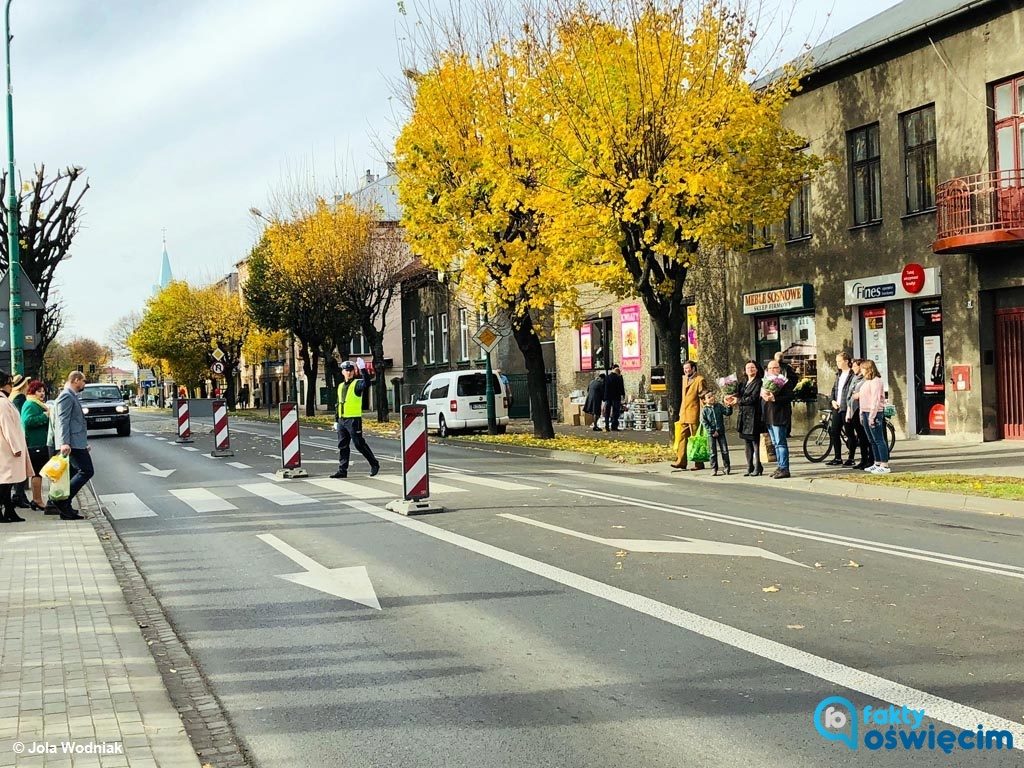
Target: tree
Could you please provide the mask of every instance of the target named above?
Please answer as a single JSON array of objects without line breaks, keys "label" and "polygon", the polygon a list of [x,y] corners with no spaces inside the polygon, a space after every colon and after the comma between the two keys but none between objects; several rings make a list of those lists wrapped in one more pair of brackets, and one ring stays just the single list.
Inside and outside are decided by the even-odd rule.
[{"label": "tree", "polygon": [[535,205],[545,171],[538,160],[544,156],[524,138],[525,115],[533,111],[532,77],[524,48],[510,33],[515,27],[499,14],[486,17],[477,34],[470,34],[457,20],[433,20],[436,26],[427,49],[431,67],[426,72],[413,74],[412,112],[397,141],[396,152],[403,220],[413,250],[429,267],[447,272],[478,303],[493,314],[505,315],[526,364],[535,437],[554,437],[547,394],[545,367],[536,319],[556,305],[568,311],[576,306],[575,287],[584,277],[544,243],[540,235],[546,221]]},{"label": "tree", "polygon": [[[142,313],[136,310],[132,310],[118,319],[108,330],[107,339],[109,346],[115,355],[132,357],[132,352],[129,346],[129,341],[132,335],[142,320]],[[138,365],[140,361],[132,360]]]},{"label": "tree", "polygon": [[[60,262],[68,257],[74,239],[80,228],[81,202],[89,187],[83,167],[71,166],[57,172],[55,176],[47,178],[44,164],[36,168],[30,181],[25,182],[17,196],[16,209],[19,221],[20,261],[22,270],[30,280],[47,307],[38,330],[37,349],[26,353],[26,370],[35,370],[42,362],[49,344],[56,338],[62,323],[61,306],[51,294],[53,278]],[[7,217],[0,217],[0,267],[5,273],[9,269]],[[0,176],[0,199],[7,200],[9,180],[5,171]]]},{"label": "tree", "polygon": [[704,251],[746,248],[749,223],[759,226],[780,220],[803,178],[818,167],[818,159],[799,151],[807,141],[782,126],[781,111],[798,87],[798,72],[792,68],[759,89],[750,85],[748,60],[755,34],[741,6],[721,0],[702,0],[694,7],[669,0],[608,0],[584,10],[570,1],[556,2],[546,22],[533,25],[536,33],[529,46],[538,87],[530,134],[536,151],[544,154],[549,172],[536,200],[549,221],[542,235],[551,250],[588,258],[604,269],[595,282],[618,295],[639,295],[650,315],[665,356],[671,418],[677,418],[681,394],[680,338],[685,326],[684,286],[689,269]]},{"label": "tree", "polygon": [[208,325],[206,319],[201,315],[202,305],[195,295],[195,291],[184,281],[174,281],[148,300],[140,323],[128,340],[128,345],[134,359],[158,359],[164,361],[166,369],[175,382],[190,389],[204,384],[209,374],[208,355],[211,351],[210,337],[204,334]]},{"label": "tree", "polygon": [[47,385],[50,392],[56,392],[62,387],[69,373],[80,368],[86,377],[87,382],[94,383],[99,381],[102,368],[108,365],[112,357],[110,348],[92,339],[81,337],[75,337],[65,343],[55,340],[48,347],[40,368],[40,377]]}]

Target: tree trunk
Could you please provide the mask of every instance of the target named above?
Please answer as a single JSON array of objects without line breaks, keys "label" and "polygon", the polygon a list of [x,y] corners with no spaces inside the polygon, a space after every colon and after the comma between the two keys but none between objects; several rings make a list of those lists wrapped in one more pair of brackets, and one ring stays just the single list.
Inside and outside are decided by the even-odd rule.
[{"label": "tree trunk", "polygon": [[305,353],[303,361],[303,369],[306,380],[306,395],[305,412],[307,416],[311,416],[315,415],[315,393],[318,373],[319,371],[319,349],[307,345],[303,345],[303,349]]},{"label": "tree trunk", "polygon": [[227,408],[230,412],[236,410],[237,396],[235,386],[235,378],[233,372],[237,363],[231,357],[225,357],[224,361],[225,369],[225,396]]},{"label": "tree trunk", "polygon": [[534,328],[532,318],[528,311],[512,317],[511,325],[514,337],[523,356],[527,371],[527,377],[534,431],[534,436],[541,439],[552,439],[554,435],[550,406],[547,391],[546,373],[542,347]]},{"label": "tree trunk", "polygon": [[673,315],[661,312],[670,316],[665,317],[656,316],[648,310],[655,325],[664,354],[667,397],[670,424],[676,422],[679,416],[682,396],[681,380],[682,375],[681,348],[681,335],[683,326],[682,313],[677,312]]},{"label": "tree trunk", "polygon": [[378,422],[385,423],[389,421],[389,409],[387,397],[387,383],[385,377],[383,342],[383,334],[377,332],[375,328],[373,333],[368,335],[371,344],[372,360],[374,371],[374,380],[373,384]]}]

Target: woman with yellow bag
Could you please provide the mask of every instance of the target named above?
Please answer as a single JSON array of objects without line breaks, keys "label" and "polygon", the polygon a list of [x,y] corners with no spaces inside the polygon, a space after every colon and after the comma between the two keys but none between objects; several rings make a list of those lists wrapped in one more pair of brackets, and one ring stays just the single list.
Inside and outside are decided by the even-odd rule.
[{"label": "woman with yellow bag", "polygon": [[32,473],[28,450],[20,416],[17,410],[10,400],[11,378],[7,372],[0,370],[0,505],[2,512],[1,523],[24,522],[24,519],[16,514],[12,494],[14,486],[25,481]]}]

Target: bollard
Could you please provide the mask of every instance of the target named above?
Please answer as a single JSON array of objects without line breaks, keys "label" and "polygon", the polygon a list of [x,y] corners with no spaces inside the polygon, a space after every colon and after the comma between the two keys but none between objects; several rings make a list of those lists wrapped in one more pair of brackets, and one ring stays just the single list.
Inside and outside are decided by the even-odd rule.
[{"label": "bollard", "polygon": [[282,402],[279,406],[279,413],[281,433],[281,444],[282,468],[276,472],[276,477],[284,479],[303,478],[308,477],[308,472],[301,467],[301,450],[299,429],[298,408],[297,404],[293,402]]},{"label": "bollard", "polygon": [[426,408],[422,405],[403,405],[401,409],[402,439],[403,499],[393,501],[386,505],[386,509],[405,515],[410,515],[444,511],[443,507],[433,505],[429,500],[429,467],[427,447]]},{"label": "bollard", "polygon": [[223,457],[234,456],[233,452],[230,448],[230,440],[227,408],[225,399],[215,399],[212,403],[213,408],[214,428],[214,436],[215,446],[210,455],[216,457]]},{"label": "bollard", "polygon": [[177,402],[177,426],[178,436],[176,440],[177,443],[190,443],[194,442],[191,434],[189,410],[189,403],[188,399],[179,399]]}]

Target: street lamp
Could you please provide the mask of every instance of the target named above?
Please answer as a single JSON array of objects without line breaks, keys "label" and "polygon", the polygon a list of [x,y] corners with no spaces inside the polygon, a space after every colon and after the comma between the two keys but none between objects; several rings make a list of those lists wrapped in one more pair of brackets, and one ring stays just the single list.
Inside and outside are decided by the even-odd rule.
[{"label": "street lamp", "polygon": [[22,301],[20,287],[20,259],[18,221],[16,210],[18,201],[15,185],[14,137],[13,128],[13,102],[11,80],[10,47],[10,7],[12,0],[7,0],[5,8],[5,40],[7,95],[7,128],[9,163],[8,168],[8,188],[9,192],[7,205],[8,243],[9,269],[8,273],[9,293],[11,374],[22,372],[24,368],[22,318]]},{"label": "street lamp", "polygon": [[[293,331],[289,329],[289,379],[288,383],[289,389],[289,399],[293,402],[298,403],[298,391],[296,367],[295,354],[295,340]],[[269,218],[258,208],[251,206],[249,210],[250,215],[261,219],[268,224],[272,225],[274,222]]]}]

